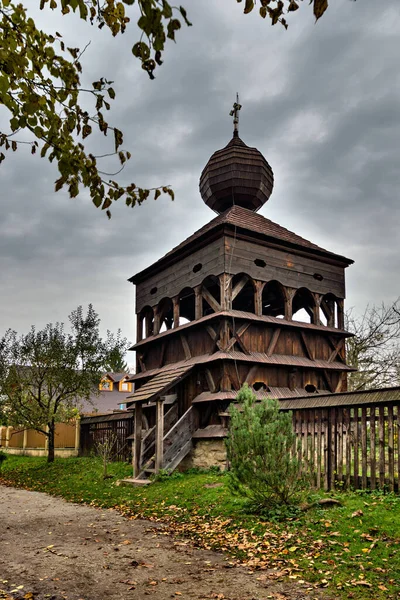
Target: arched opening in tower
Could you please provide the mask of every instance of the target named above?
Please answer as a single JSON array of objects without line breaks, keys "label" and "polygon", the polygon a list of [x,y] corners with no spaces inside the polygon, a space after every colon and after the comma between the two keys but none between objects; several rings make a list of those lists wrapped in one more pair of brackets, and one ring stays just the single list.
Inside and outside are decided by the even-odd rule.
[{"label": "arched opening in tower", "polygon": [[322,324],[331,327],[338,327],[337,310],[337,299],[335,295],[330,293],[324,295],[321,301],[320,306],[320,320]]},{"label": "arched opening in tower", "polygon": [[297,290],[293,298],[292,305],[292,310],[293,320],[309,323],[315,323],[315,302],[314,298],[312,294],[308,289],[303,287]]},{"label": "arched opening in tower", "polygon": [[195,319],[195,293],[193,289],[189,287],[186,287],[180,292],[179,297],[179,326],[192,321]]},{"label": "arched opening in tower", "polygon": [[265,284],[262,293],[262,314],[267,316],[280,317],[284,318],[285,314],[285,294],[283,286],[277,281],[273,280]]},{"label": "arched opening in tower", "polygon": [[171,329],[173,326],[173,304],[171,298],[163,298],[159,303],[158,307],[159,323],[159,331],[160,333],[167,330]]},{"label": "arched opening in tower", "polygon": [[246,312],[255,313],[255,289],[253,281],[246,273],[239,273],[232,278],[232,309]]},{"label": "arched opening in tower", "polygon": [[218,312],[220,309],[221,294],[220,293],[220,282],[218,277],[211,275],[204,280],[202,284],[202,304],[203,302],[202,311],[203,316],[213,313]]},{"label": "arched opening in tower", "polygon": [[142,330],[142,339],[150,336],[154,334],[154,311],[150,306],[146,306],[141,310],[140,315],[140,319]]}]

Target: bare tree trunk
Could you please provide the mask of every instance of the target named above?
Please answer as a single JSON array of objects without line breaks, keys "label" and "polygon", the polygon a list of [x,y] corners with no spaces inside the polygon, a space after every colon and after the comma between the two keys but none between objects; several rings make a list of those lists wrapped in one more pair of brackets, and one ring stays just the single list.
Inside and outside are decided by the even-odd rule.
[{"label": "bare tree trunk", "polygon": [[55,442],[55,422],[53,418],[48,424],[48,457],[47,462],[50,463],[54,462],[55,456],[55,448],[54,450]]}]

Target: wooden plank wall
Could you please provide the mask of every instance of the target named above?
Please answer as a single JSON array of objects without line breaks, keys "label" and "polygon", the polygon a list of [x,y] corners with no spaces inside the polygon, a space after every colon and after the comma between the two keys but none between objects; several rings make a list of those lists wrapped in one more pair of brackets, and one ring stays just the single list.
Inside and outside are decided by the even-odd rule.
[{"label": "wooden plank wall", "polygon": [[400,491],[400,403],[390,403],[368,406],[334,407],[293,410],[293,425],[299,445],[298,454],[303,469],[310,467],[313,473],[315,487],[327,490],[336,488],[355,489],[386,489],[390,491]]},{"label": "wooden plank wall", "polygon": [[[332,293],[341,298],[345,298],[345,278],[344,267],[326,263],[323,258],[317,259],[307,257],[291,251],[264,246],[261,241],[257,242],[237,238],[234,242],[233,238],[225,237],[226,273],[233,274],[244,272],[253,278],[262,281],[277,280],[283,285],[295,288],[306,287],[311,291],[323,294]],[[256,258],[266,261],[265,268],[255,265]],[[313,277],[316,273],[322,276],[322,280],[318,280]]]},{"label": "wooden plank wall", "polygon": [[[207,276],[212,275],[217,276],[224,272],[224,246],[223,239],[221,238],[181,259],[174,264],[151,276],[136,286],[136,313],[138,313],[147,305],[154,307],[159,301],[165,297],[171,298],[177,295],[186,287],[194,288],[195,286],[200,285]],[[203,267],[198,271],[194,272],[193,267],[199,264]],[[150,292],[156,288],[156,292]]]}]

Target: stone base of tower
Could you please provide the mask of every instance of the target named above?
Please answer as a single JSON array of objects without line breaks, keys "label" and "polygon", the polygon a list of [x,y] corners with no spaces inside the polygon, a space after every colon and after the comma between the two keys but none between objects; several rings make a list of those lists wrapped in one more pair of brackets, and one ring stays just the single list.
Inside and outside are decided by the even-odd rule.
[{"label": "stone base of tower", "polygon": [[208,469],[211,467],[219,467],[222,471],[227,469],[227,460],[224,439],[199,439],[194,441],[194,447],[190,453],[182,462],[179,466],[179,471],[184,472],[191,468]]}]

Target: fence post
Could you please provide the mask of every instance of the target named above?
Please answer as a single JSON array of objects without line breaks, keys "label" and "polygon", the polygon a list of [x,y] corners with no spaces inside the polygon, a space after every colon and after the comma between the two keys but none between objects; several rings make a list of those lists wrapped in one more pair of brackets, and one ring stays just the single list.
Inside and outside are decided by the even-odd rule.
[{"label": "fence post", "polygon": [[22,449],[24,452],[27,446],[28,438],[28,429],[24,429],[23,432],[23,442]]},{"label": "fence post", "polygon": [[6,442],[5,447],[7,448],[9,447],[9,443],[11,435],[10,435],[12,428],[13,427],[9,426],[6,429]]},{"label": "fence post", "polygon": [[140,472],[141,447],[142,437],[142,402],[138,401],[135,405],[135,413],[134,432],[133,467],[134,473],[134,477],[138,476]]},{"label": "fence post", "polygon": [[157,398],[156,405],[156,428],[155,451],[155,470],[157,474],[162,468],[163,464],[163,447],[164,425],[164,402],[162,398]]},{"label": "fence post", "polygon": [[75,451],[79,452],[78,453],[79,455],[80,443],[80,436],[81,428],[80,421],[80,417],[79,415],[76,419],[75,424]]}]

